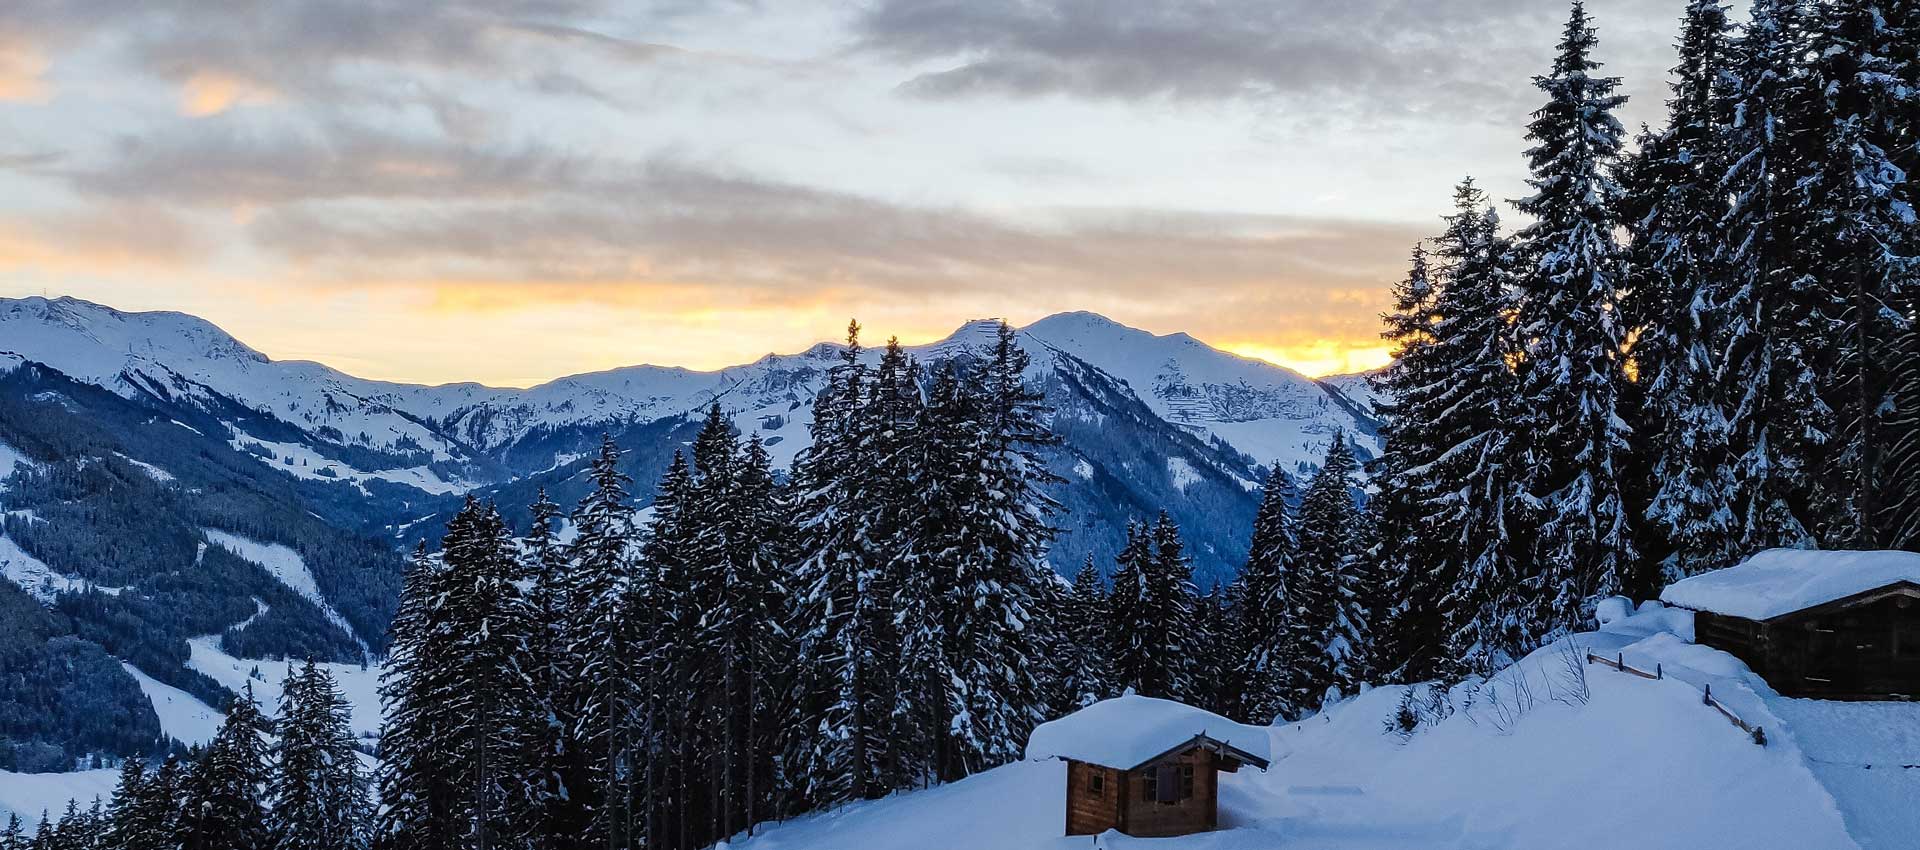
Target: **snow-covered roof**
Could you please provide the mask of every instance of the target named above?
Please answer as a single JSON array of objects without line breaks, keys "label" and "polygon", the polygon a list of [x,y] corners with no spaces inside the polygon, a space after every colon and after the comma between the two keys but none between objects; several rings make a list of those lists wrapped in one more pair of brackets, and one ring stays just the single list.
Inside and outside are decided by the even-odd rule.
[{"label": "snow-covered roof", "polygon": [[1039,725],[1031,735],[1025,752],[1028,760],[1060,758],[1131,770],[1201,735],[1258,760],[1262,768],[1269,759],[1269,733],[1265,728],[1241,724],[1204,710],[1173,701],[1130,694],[1098,702],[1064,717]]},{"label": "snow-covered roof", "polygon": [[1903,581],[1920,584],[1920,554],[1901,551],[1827,551],[1774,549],[1760,552],[1739,565],[1694,576],[1668,586],[1661,595],[1663,603],[1754,620],[1765,620]]}]

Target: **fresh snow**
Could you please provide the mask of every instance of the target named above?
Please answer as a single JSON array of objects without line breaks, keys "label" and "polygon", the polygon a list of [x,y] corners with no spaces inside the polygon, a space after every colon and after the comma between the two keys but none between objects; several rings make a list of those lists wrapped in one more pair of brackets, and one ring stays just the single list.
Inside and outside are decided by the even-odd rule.
[{"label": "fresh snow", "polygon": [[104,802],[110,799],[118,782],[119,770],[109,768],[66,773],[44,774],[23,774],[0,770],[0,822],[7,813],[17,815],[30,835],[45,812],[57,821],[69,800],[78,801],[84,809],[96,798]]},{"label": "fresh snow", "polygon": [[122,662],[122,667],[134,678],[151,702],[160,723],[162,733],[189,745],[210,743],[226,715],[208,706],[190,693],[154,679],[129,663]]},{"label": "fresh snow", "polygon": [[[1842,759],[1879,760],[1915,747],[1920,727],[1893,711],[1874,721],[1870,741],[1846,751],[1847,727],[1862,718],[1774,714],[1763,695],[1745,686],[1751,674],[1732,656],[1688,643],[1668,627],[1691,628],[1691,613],[1651,603],[1621,611],[1604,628],[1540,650],[1500,674],[1466,703],[1467,687],[1454,695],[1466,707],[1404,739],[1384,731],[1404,692],[1400,687],[1375,688],[1299,723],[1265,729],[1274,759],[1271,770],[1221,774],[1221,830],[1168,839],[1062,837],[1065,774],[1057,761],[1021,762],[927,791],[908,793],[763,827],[754,838],[734,837],[733,850],[1046,850],[1093,847],[1168,850],[1573,850],[1594,847],[1843,850],[1909,847],[1916,828],[1909,771],[1848,768],[1847,779],[1885,783],[1856,793],[1819,775],[1822,746]],[[1064,748],[1124,748],[1132,717],[1104,728],[1077,714],[1035,732],[1036,755]],[[1770,746],[1759,747],[1701,702],[1698,682],[1717,682],[1713,690],[1769,726]],[[1669,677],[1655,682],[1586,663],[1568,666],[1568,648],[1625,655],[1631,665],[1664,665]],[[1569,694],[1576,671],[1585,675],[1590,697],[1583,702]],[[1821,703],[1819,711],[1847,714],[1852,704]],[[1131,752],[1102,756],[1125,762]]]},{"label": "fresh snow", "polygon": [[258,542],[220,529],[202,528],[203,532],[210,542],[245,560],[260,566],[281,583],[318,606],[325,617],[347,635],[360,643],[363,654],[368,649],[353,631],[350,625],[323,596],[311,571],[297,552],[284,545]]},{"label": "fresh snow", "polygon": [[1130,769],[1202,734],[1263,759],[1269,759],[1268,729],[1241,724],[1207,711],[1170,700],[1130,694],[1100,701],[1064,717],[1040,725],[1031,734],[1024,756],[1029,760],[1070,759],[1121,769]]},{"label": "fresh snow", "polygon": [[1756,620],[1764,620],[1901,581],[1920,584],[1920,554],[1900,551],[1832,551],[1773,549],[1755,555],[1738,565],[1687,578],[1666,587],[1661,600],[1671,605]]}]

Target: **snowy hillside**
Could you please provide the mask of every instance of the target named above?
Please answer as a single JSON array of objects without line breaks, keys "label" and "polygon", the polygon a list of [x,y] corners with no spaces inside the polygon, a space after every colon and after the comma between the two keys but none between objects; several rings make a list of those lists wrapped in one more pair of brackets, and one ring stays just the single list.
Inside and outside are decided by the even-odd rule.
[{"label": "snowy hillside", "polygon": [[[1531,850],[1623,846],[1650,849],[1783,847],[1841,850],[1903,847],[1919,827],[1910,805],[1910,770],[1863,770],[1912,755],[1920,705],[1846,704],[1777,699],[1733,657],[1689,643],[1690,614],[1654,606],[1572,639],[1576,647],[1667,670],[1667,678],[1655,682],[1595,664],[1569,665],[1558,644],[1538,651],[1482,687],[1456,690],[1457,712],[1404,738],[1386,731],[1404,690],[1379,687],[1304,722],[1269,729],[1273,768],[1221,775],[1221,831],[1171,839],[1061,836],[1065,767],[1054,760],[1016,763],[946,786],[796,819],[734,841],[734,850],[907,850],[1043,850],[1090,847],[1189,850],[1452,848]],[[1701,702],[1701,681],[1768,726],[1769,744],[1762,748]]]}]

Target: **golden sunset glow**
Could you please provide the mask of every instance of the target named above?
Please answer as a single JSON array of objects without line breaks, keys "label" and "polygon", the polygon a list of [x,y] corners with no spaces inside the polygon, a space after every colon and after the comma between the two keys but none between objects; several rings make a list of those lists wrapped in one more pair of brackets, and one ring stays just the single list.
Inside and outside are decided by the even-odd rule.
[{"label": "golden sunset glow", "polygon": [[1303,345],[1281,343],[1237,342],[1218,346],[1230,352],[1284,366],[1311,377],[1355,373],[1379,368],[1392,361],[1391,349],[1378,345],[1377,337],[1349,341],[1319,340]]}]

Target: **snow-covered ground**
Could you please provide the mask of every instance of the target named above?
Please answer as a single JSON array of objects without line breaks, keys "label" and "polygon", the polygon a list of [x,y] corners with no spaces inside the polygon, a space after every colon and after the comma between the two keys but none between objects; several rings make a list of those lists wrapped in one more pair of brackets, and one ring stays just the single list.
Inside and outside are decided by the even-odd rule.
[{"label": "snow-covered ground", "polygon": [[[229,655],[220,649],[218,636],[207,636],[189,640],[190,655],[186,666],[207,675],[232,692],[239,693],[250,685],[264,712],[271,716],[276,713],[281,694],[281,686],[291,666],[300,666],[304,661],[286,661],[243,659]],[[382,669],[378,664],[365,666],[335,663],[321,663],[317,665],[329,672],[352,707],[350,726],[355,735],[364,737],[377,734],[380,726],[379,679]]]},{"label": "snow-covered ground", "polygon": [[[1583,662],[1570,666],[1556,646],[1535,653],[1479,691],[1473,704],[1403,740],[1384,729],[1403,693],[1397,686],[1372,690],[1304,722],[1268,729],[1274,763],[1267,773],[1249,769],[1221,777],[1221,831],[1171,839],[1063,837],[1064,771],[1058,762],[1020,762],[932,791],[909,793],[769,826],[752,838],[737,837],[734,850],[961,850],[1152,847],[1167,850],[1384,850],[1388,848],[1539,850],[1620,846],[1656,850],[1912,847],[1913,831],[1897,833],[1913,806],[1891,804],[1904,786],[1886,785],[1849,800],[1800,747],[1863,760],[1920,742],[1920,730],[1901,724],[1903,706],[1876,707],[1888,714],[1879,727],[1898,740],[1862,744],[1866,751],[1845,753],[1836,742],[1850,739],[1852,707],[1825,703],[1782,721],[1749,689],[1750,711],[1778,727],[1763,748],[1702,703],[1696,680],[1721,682],[1714,693],[1737,692],[1745,667],[1726,654],[1690,644],[1690,615],[1655,605],[1622,614],[1602,631],[1574,637],[1577,649],[1627,655],[1629,664],[1661,664],[1669,677],[1656,682]],[[1572,697],[1579,672],[1585,675],[1587,699]],[[1868,836],[1898,836],[1892,844]]]},{"label": "snow-covered ground", "polygon": [[226,716],[187,692],[158,681],[130,664],[122,662],[122,666],[138,683],[142,691],[149,699],[158,717],[163,734],[188,744],[208,744],[212,739]]},{"label": "snow-covered ground", "polygon": [[0,826],[4,826],[5,816],[10,813],[18,816],[30,835],[37,825],[43,811],[57,821],[69,800],[77,801],[84,808],[97,798],[103,801],[110,799],[118,780],[118,769],[100,769],[59,774],[23,774],[0,770]]}]

